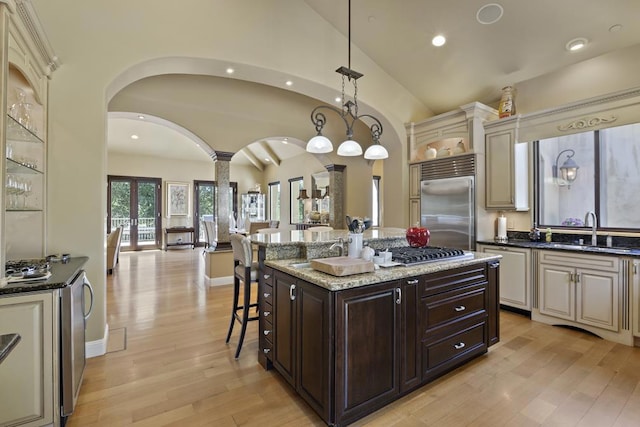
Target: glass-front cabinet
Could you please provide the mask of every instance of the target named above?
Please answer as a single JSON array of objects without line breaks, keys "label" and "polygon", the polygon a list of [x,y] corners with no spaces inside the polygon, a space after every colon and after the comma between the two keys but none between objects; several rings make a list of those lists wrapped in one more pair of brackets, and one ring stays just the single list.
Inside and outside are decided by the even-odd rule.
[{"label": "glass-front cabinet", "polygon": [[46,254],[46,230],[47,146],[46,142],[48,77],[56,64],[36,53],[34,35],[27,30],[23,22],[23,13],[0,2],[0,34],[8,43],[6,54],[0,58],[0,81],[3,85],[0,91],[2,99],[0,103],[0,143],[5,155],[1,158],[2,196],[0,215],[0,261],[3,265],[7,260],[42,257]]},{"label": "glass-front cabinet", "polygon": [[248,220],[251,222],[266,221],[265,212],[265,194],[257,192],[249,192],[241,195],[241,215],[243,220]]}]

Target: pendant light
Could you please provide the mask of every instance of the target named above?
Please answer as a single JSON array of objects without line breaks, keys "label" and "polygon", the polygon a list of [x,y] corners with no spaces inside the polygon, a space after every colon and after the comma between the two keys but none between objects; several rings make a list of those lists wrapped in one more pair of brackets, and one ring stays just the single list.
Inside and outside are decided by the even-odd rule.
[{"label": "pendant light", "polygon": [[367,114],[359,115],[357,99],[357,80],[364,75],[351,68],[351,0],[348,0],[348,67],[342,66],[335,71],[342,75],[342,100],[345,101],[345,84],[346,80],[353,83],[354,89],[353,102],[349,100],[343,104],[341,110],[335,107],[322,105],[315,108],[311,113],[311,120],[316,129],[317,135],[309,140],[306,147],[306,151],[312,153],[328,153],[333,151],[333,145],[329,139],[322,135],[322,130],[326,122],[326,116],[319,110],[326,109],[340,115],[346,127],[346,133],[347,139],[338,146],[337,154],[341,156],[358,156],[362,154],[362,148],[358,142],[353,139],[353,128],[355,121],[366,117],[374,121],[370,128],[373,144],[365,152],[365,159],[383,159],[388,158],[388,152],[380,143],[379,139],[383,131],[381,122],[374,116]]}]

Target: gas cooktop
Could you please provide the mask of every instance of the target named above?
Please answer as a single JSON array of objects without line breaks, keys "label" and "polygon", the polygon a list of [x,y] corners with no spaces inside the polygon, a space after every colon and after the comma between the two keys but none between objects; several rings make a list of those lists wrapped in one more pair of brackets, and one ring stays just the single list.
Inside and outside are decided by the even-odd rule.
[{"label": "gas cooktop", "polygon": [[471,253],[459,249],[429,246],[425,247],[403,247],[391,249],[392,255],[392,261],[406,266],[441,261],[471,259],[475,256]]},{"label": "gas cooktop", "polygon": [[19,260],[7,261],[5,265],[5,275],[9,282],[39,280],[44,280],[51,276],[49,263],[44,259],[27,259],[25,260]]}]

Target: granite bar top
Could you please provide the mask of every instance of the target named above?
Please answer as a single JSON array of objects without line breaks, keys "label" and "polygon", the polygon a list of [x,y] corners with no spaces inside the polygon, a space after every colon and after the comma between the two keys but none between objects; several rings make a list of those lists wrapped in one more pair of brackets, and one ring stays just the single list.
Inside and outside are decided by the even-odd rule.
[{"label": "granite bar top", "polygon": [[6,334],[0,335],[0,362],[1,364],[4,360],[20,341],[22,337],[16,333]]},{"label": "granite bar top", "polygon": [[485,241],[478,241],[479,244],[498,246],[506,246],[524,248],[550,250],[567,251],[594,254],[623,256],[640,257],[640,248],[618,247],[595,246],[587,245],[582,245],[566,242],[540,242],[525,240],[510,239],[506,242],[500,243],[491,240]]},{"label": "granite bar top", "polygon": [[[347,254],[349,236],[350,232],[346,230],[337,230],[318,232],[313,232],[309,230],[283,231],[279,233],[259,234],[254,234],[250,236],[251,241],[258,246],[266,248],[266,259],[274,260],[279,259],[302,258],[310,259],[339,255],[336,251],[330,251],[331,245],[342,239],[345,251],[343,255]],[[367,245],[376,250],[383,250],[389,248],[408,246],[405,229],[397,228],[367,229],[363,234],[363,244]]]},{"label": "granite bar top", "polygon": [[89,257],[72,257],[68,262],[64,263],[57,261],[50,261],[50,270],[52,274],[47,280],[37,280],[26,282],[7,283],[5,279],[0,280],[0,295],[27,292],[58,289],[66,286],[78,273],[86,263]]},{"label": "granite bar top", "polygon": [[330,275],[313,269],[309,267],[295,267],[294,264],[305,263],[306,259],[293,259],[271,260],[264,261],[266,265],[331,291],[337,291],[406,278],[481,263],[485,263],[492,260],[499,260],[502,256],[477,252],[471,252],[475,255],[472,259],[441,261],[410,266],[398,266],[386,268],[380,268],[371,273],[365,273],[339,277]]}]

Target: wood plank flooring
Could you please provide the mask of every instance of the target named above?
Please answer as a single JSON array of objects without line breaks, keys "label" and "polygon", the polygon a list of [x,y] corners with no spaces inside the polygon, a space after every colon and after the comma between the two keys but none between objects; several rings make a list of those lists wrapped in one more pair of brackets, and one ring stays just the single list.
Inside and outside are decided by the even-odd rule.
[{"label": "wood plank flooring", "polygon": [[[209,287],[204,274],[204,259],[198,249],[123,253],[114,274],[107,279],[107,302],[108,324],[112,330],[126,329],[126,345],[117,344],[118,351],[88,360],[78,405],[66,426],[323,426],[323,422],[290,388],[275,371],[264,371],[257,363],[257,322],[250,322],[239,361],[233,358],[239,332],[237,326],[229,346],[224,343],[230,316],[231,286]],[[523,316],[503,311],[501,315],[501,342],[491,348],[489,353],[354,424],[361,426],[640,426],[640,349],[612,343],[582,332],[533,322]]]}]

